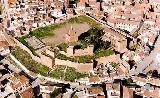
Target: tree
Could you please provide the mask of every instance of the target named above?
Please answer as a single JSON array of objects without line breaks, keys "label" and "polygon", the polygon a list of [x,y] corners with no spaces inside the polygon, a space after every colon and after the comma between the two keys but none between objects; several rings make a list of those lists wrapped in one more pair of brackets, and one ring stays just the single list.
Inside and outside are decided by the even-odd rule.
[{"label": "tree", "polygon": [[129,79],[126,79],[126,83],[129,84],[133,83],[133,80],[131,78],[127,78]]},{"label": "tree", "polygon": [[157,70],[153,70],[152,75],[152,77],[158,77],[158,71]]},{"label": "tree", "polygon": [[74,98],[78,98],[78,96],[76,95],[74,96],[72,97]]},{"label": "tree", "polygon": [[61,93],[61,89],[60,88],[56,88],[51,94],[50,92],[50,98],[54,98],[60,94]]}]

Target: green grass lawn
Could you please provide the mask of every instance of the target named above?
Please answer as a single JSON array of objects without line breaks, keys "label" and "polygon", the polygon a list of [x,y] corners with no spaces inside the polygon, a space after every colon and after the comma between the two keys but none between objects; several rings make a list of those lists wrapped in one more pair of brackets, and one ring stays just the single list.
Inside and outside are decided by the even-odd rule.
[{"label": "green grass lawn", "polygon": [[33,60],[29,54],[30,53],[28,53],[20,48],[19,47],[15,47],[11,49],[11,54],[15,56],[15,58],[16,58],[28,69],[33,72],[46,76],[49,74],[47,73],[51,70],[46,66],[41,64]]},{"label": "green grass lawn", "polygon": [[64,80],[71,81],[75,81],[73,80],[83,78],[89,76],[87,74],[83,74],[76,71],[75,68],[67,67],[65,75]]},{"label": "green grass lawn", "polygon": [[68,23],[73,23],[71,24],[76,23],[86,23],[92,27],[101,27],[101,25],[94,20],[90,18],[85,15],[80,15],[82,16],[75,17],[68,20]]},{"label": "green grass lawn", "polygon": [[33,36],[37,37],[38,38],[42,38],[48,36],[54,36],[53,30],[54,31],[56,29],[63,27],[66,23],[67,22],[62,22],[64,23],[56,23],[48,26],[42,27],[40,27],[30,32],[30,35]]},{"label": "green grass lawn", "polygon": [[11,49],[11,54],[15,56],[15,58],[17,58],[26,68],[35,73],[40,74],[44,76],[48,76],[54,78],[60,79],[61,78],[68,81],[74,81],[76,79],[82,78],[87,76],[88,75],[77,72],[75,68],[67,67],[66,72],[64,75],[64,71],[66,67],[66,66],[59,65],[58,64],[54,70],[52,70],[48,67],[33,60],[27,52],[18,47],[15,47]]},{"label": "green grass lawn", "polygon": [[55,69],[54,70],[50,72],[50,76],[54,77],[58,79],[64,79],[64,80],[73,82],[76,78],[77,79],[83,78],[89,76],[87,74],[83,74],[79,72],[77,72],[75,68],[69,67],[67,65],[67,67],[63,65],[57,65]]},{"label": "green grass lawn", "polygon": [[100,49],[95,51],[93,56],[88,55],[82,56],[67,57],[67,56],[57,52],[56,54],[56,58],[63,60],[68,60],[73,62],[84,63],[89,63],[93,62],[94,59],[102,57],[109,56],[114,54],[114,50],[110,49]]},{"label": "green grass lawn", "polygon": [[114,51],[111,49],[98,49],[100,50],[96,50],[94,54],[94,58],[105,57],[105,56],[109,56],[114,54]]},{"label": "green grass lawn", "polygon": [[62,51],[65,51],[66,52],[68,47],[70,46],[66,43],[62,43],[56,46]]},{"label": "green grass lawn", "polygon": [[48,74],[52,77],[56,77],[54,78],[60,79],[64,77],[64,72],[65,66],[59,66],[61,65],[57,66],[55,66],[57,67]]},{"label": "green grass lawn", "polygon": [[82,56],[81,56],[67,57],[67,56],[60,53],[56,53],[56,58],[63,60],[68,60],[73,62],[84,63],[89,63],[93,62],[93,56],[88,55]]}]

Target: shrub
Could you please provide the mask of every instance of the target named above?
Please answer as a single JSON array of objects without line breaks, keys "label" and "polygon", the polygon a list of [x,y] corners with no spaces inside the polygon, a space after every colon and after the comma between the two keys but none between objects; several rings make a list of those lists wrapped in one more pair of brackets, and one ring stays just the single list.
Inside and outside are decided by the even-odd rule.
[{"label": "shrub", "polygon": [[56,56],[56,58],[63,60],[68,60],[73,62],[84,63],[91,63],[93,60],[93,56],[88,55],[82,56],[68,57],[67,56],[60,53],[57,53]]},{"label": "shrub", "polygon": [[97,58],[102,57],[109,56],[114,54],[114,51],[111,49],[98,49],[100,50],[96,50],[95,53],[94,57]]},{"label": "shrub", "polygon": [[54,98],[60,94],[61,93],[61,89],[60,88],[56,88],[53,92],[49,94],[50,96],[50,98]]},{"label": "shrub", "polygon": [[68,47],[70,46],[66,43],[62,43],[57,46],[61,51],[65,51],[66,52]]}]

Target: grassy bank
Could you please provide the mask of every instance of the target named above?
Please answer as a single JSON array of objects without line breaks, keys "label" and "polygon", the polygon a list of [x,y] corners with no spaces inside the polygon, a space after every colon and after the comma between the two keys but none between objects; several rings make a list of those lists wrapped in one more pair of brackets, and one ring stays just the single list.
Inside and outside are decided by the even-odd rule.
[{"label": "grassy bank", "polygon": [[73,62],[84,63],[89,63],[93,62],[93,56],[88,55],[82,56],[81,56],[67,57],[67,56],[60,53],[56,53],[56,58],[63,60],[68,60]]},{"label": "grassy bank", "polygon": [[73,62],[84,63],[90,63],[94,61],[92,60],[102,57],[109,56],[114,54],[114,50],[112,49],[99,49],[95,51],[93,56],[87,55],[81,56],[67,57],[67,56],[60,53],[56,52],[56,58],[63,60],[68,60]]},{"label": "grassy bank", "polygon": [[114,51],[111,49],[98,49],[100,50],[96,50],[94,56],[94,58],[105,57],[105,56],[109,56],[114,54]]},{"label": "grassy bank", "polygon": [[42,27],[40,27],[30,32],[29,35],[34,36],[38,38],[42,38],[48,36],[54,36],[53,30],[54,31],[56,29],[63,27],[66,23],[67,22],[62,22],[64,23],[56,23],[48,26]]},{"label": "grassy bank", "polygon": [[87,74],[83,74],[79,72],[77,72],[75,68],[70,67],[61,65],[57,65],[57,66],[54,70],[50,72],[50,76],[54,77],[58,79],[62,79],[68,81],[72,81],[72,82],[76,79],[78,79],[82,78],[87,77]]},{"label": "grassy bank", "polygon": [[28,52],[27,54],[27,52],[23,50],[18,47],[14,47],[16,48],[12,48],[11,51],[12,55],[16,56],[14,57],[16,58],[28,69],[33,72],[46,76],[49,74],[47,73],[51,70],[46,66],[41,64],[33,60],[29,54]]},{"label": "grassy bank", "polygon": [[75,81],[73,80],[81,78],[86,77],[86,74],[83,74],[76,71],[76,69],[69,67],[68,66],[64,75],[64,71],[66,67],[67,66],[57,65],[55,69],[53,69],[53,70],[48,67],[33,60],[29,54],[25,51],[19,48],[20,47],[15,47],[11,49],[12,56],[13,54],[15,57],[16,58],[28,69],[33,72],[37,74],[40,74],[44,76],[48,76],[53,78],[62,79],[69,81]]}]

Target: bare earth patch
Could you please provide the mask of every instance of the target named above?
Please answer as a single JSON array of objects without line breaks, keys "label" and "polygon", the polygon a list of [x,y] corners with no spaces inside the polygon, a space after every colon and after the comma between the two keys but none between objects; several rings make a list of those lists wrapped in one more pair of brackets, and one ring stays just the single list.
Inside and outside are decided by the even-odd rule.
[{"label": "bare earth patch", "polygon": [[82,24],[84,23],[80,24],[68,24],[66,25],[62,28],[57,29],[53,31],[54,35],[55,36],[51,36],[43,38],[42,41],[43,42],[47,45],[49,45],[54,46],[59,44],[63,42],[65,42],[65,36],[71,29],[71,25],[73,29],[73,32],[76,32],[78,36],[83,33],[89,30],[90,28],[91,27],[87,24]]}]

